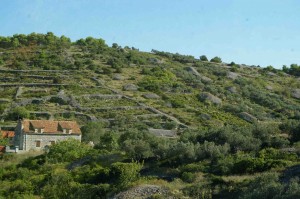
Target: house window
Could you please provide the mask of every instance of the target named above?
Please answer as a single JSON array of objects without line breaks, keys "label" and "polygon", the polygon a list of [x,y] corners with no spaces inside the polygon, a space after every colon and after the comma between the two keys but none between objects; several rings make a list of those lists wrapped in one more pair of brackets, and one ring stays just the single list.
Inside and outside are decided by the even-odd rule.
[{"label": "house window", "polygon": [[36,142],[36,147],[41,147],[41,142],[42,141],[38,140]]},{"label": "house window", "polygon": [[50,141],[50,145],[54,145],[55,143],[55,141]]},{"label": "house window", "polygon": [[44,129],[39,129],[38,131],[39,133],[43,133],[44,131]]},{"label": "house window", "polygon": [[35,128],[35,133],[43,133],[44,131],[44,129],[40,128],[36,129]]}]

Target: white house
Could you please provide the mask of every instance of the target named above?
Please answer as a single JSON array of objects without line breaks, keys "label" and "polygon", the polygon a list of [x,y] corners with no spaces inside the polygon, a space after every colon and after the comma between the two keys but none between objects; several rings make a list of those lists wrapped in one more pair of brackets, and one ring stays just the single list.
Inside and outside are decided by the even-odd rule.
[{"label": "white house", "polygon": [[46,147],[54,144],[59,141],[65,140],[71,138],[81,141],[81,132],[80,128],[77,123],[78,122],[72,121],[62,121],[40,120],[30,120],[24,119],[26,120],[19,120],[15,130],[14,144],[17,149],[25,151],[34,150],[42,150]]}]

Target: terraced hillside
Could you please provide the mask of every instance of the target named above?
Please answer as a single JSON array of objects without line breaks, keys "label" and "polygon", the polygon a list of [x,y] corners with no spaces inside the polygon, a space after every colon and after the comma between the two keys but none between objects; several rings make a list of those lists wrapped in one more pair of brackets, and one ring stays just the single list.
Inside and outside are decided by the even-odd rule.
[{"label": "terraced hillside", "polygon": [[[107,198],[116,195],[121,198],[134,195],[152,197],[166,196],[190,198],[273,198],[274,194],[292,198],[300,195],[299,179],[292,178],[298,176],[300,147],[300,83],[299,76],[300,66],[294,64],[279,71],[270,66],[265,68],[233,63],[222,63],[218,57],[208,61],[202,55],[200,59],[190,56],[158,51],[142,52],[133,47],[124,47],[114,44],[110,47],[102,39],[88,38],[72,42],[67,37],[57,37],[51,33],[43,34],[33,34],[27,35],[15,35],[11,37],[0,37],[0,126],[4,129],[13,129],[18,118],[69,120],[75,120],[82,126],[83,143],[64,143],[53,146],[47,154],[20,161],[7,157],[9,161],[0,161],[4,169],[0,170],[0,179],[6,183],[0,190],[0,196],[13,197],[23,194],[31,196],[61,198],[80,198],[81,194],[88,194],[92,198]],[[35,177],[29,187],[14,186],[26,179],[29,172]],[[86,145],[89,141],[94,141],[95,148]],[[63,183],[64,191],[60,189],[59,183]]]},{"label": "terraced hillside", "polygon": [[111,49],[104,44],[97,44],[98,39],[83,40],[84,44],[79,42],[62,47],[53,51],[50,44],[41,44],[33,39],[34,44],[15,48],[5,48],[1,50],[0,89],[1,113],[2,123],[13,124],[17,116],[12,116],[16,107],[23,106],[30,115],[30,118],[75,119],[82,123],[99,120],[114,121],[116,116],[125,117],[131,117],[133,121],[138,120],[153,128],[164,128],[164,124],[172,122],[177,123],[172,127],[196,128],[200,126],[211,126],[229,124],[247,125],[247,122],[279,122],[285,119],[297,117],[299,113],[299,80],[281,71],[273,72],[253,66],[219,63],[200,61],[192,57],[155,51],[148,53],[141,52],[133,48],[123,48],[115,44]]}]

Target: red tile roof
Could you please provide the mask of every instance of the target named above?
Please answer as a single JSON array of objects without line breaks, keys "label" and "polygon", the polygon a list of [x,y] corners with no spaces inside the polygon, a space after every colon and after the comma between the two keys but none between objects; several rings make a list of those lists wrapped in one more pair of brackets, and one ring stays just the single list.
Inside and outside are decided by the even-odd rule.
[{"label": "red tile roof", "polygon": [[[2,138],[13,138],[15,136],[15,132],[13,131],[2,131],[1,129],[0,134],[1,137],[2,135]],[[5,146],[0,146],[0,154],[5,152]]]},{"label": "red tile roof", "polygon": [[78,122],[72,121],[60,121],[42,120],[23,120],[22,123],[23,127],[23,131],[26,133],[32,133],[36,130],[34,129],[43,129],[43,133],[57,134],[61,134],[63,133],[63,129],[72,130],[72,133],[70,134],[81,134],[81,132],[80,128],[77,123]]},{"label": "red tile roof", "polygon": [[13,131],[2,131],[1,129],[1,134],[2,138],[11,138],[15,136],[15,132]]},{"label": "red tile roof", "polygon": [[0,146],[0,153],[4,153],[5,152],[5,148],[7,147],[4,146]]}]

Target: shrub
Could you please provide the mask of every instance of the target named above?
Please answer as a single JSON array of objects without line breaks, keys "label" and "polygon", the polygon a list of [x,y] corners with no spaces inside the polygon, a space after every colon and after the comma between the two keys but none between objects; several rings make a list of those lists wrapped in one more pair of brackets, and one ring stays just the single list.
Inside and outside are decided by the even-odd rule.
[{"label": "shrub", "polygon": [[105,131],[104,133],[105,124],[101,122],[90,122],[81,128],[82,134],[82,141],[87,142],[91,141],[95,143],[96,144],[98,144],[100,141],[101,136],[104,135]]},{"label": "shrub", "polygon": [[68,139],[68,140],[58,142],[57,144],[50,146],[49,152],[46,156],[49,162],[70,162],[88,155],[92,152],[92,148],[91,147],[84,144],[77,140],[72,139]]},{"label": "shrub", "polygon": [[199,198],[208,199],[213,198],[212,195],[212,187],[204,183],[203,184],[199,183],[198,183],[191,186],[187,186],[187,187],[183,189],[184,194],[190,196],[192,198]]},{"label": "shrub", "polygon": [[118,163],[113,163],[111,167],[111,176],[114,180],[118,189],[119,187],[120,189],[128,187],[130,184],[138,179],[140,174],[139,173],[143,166],[144,165],[137,162],[128,163],[116,162]]},{"label": "shrub", "polygon": [[200,56],[200,60],[203,61],[208,61],[207,57],[205,55],[201,55],[203,56]]},{"label": "shrub", "polygon": [[173,99],[170,99],[170,101],[172,105],[173,108],[184,108],[185,106],[185,102],[180,99],[175,99],[177,98]]},{"label": "shrub", "polygon": [[251,199],[258,198],[282,198],[283,190],[284,188],[280,183],[278,179],[278,174],[274,173],[268,173],[260,176],[256,178],[251,182],[249,184],[244,192],[242,192],[240,197],[238,198],[247,198]]},{"label": "shrub", "polygon": [[190,172],[184,172],[183,174],[182,172],[181,179],[184,181],[190,183],[194,182],[196,178],[195,174]]},{"label": "shrub", "polygon": [[216,57],[213,58],[209,61],[212,62],[217,63],[221,63],[222,62],[221,58],[216,56]]},{"label": "shrub", "polygon": [[113,73],[111,72],[113,72],[111,68],[105,67],[101,70],[103,70],[103,74],[107,74],[108,75]]},{"label": "shrub", "polygon": [[62,79],[59,77],[54,77],[53,80],[53,84],[61,84],[62,83]]},{"label": "shrub", "polygon": [[291,138],[290,137],[291,141],[292,142],[296,142],[300,141],[300,132],[299,134],[300,126],[300,122],[297,120],[289,120],[287,121],[282,123],[279,127],[281,130],[289,134]]},{"label": "shrub", "polygon": [[235,66],[236,65],[235,62],[232,61],[230,64],[227,65],[231,66]]},{"label": "shrub", "polygon": [[30,117],[30,114],[26,108],[22,107],[17,107],[15,108],[14,108],[10,114],[9,113],[8,118],[11,120],[15,120],[19,119],[28,118]]},{"label": "shrub", "polygon": [[53,96],[52,98],[51,96],[51,100],[50,98],[49,102],[54,103],[56,103],[62,105],[67,105],[68,104],[67,100],[64,99],[60,97]]}]

